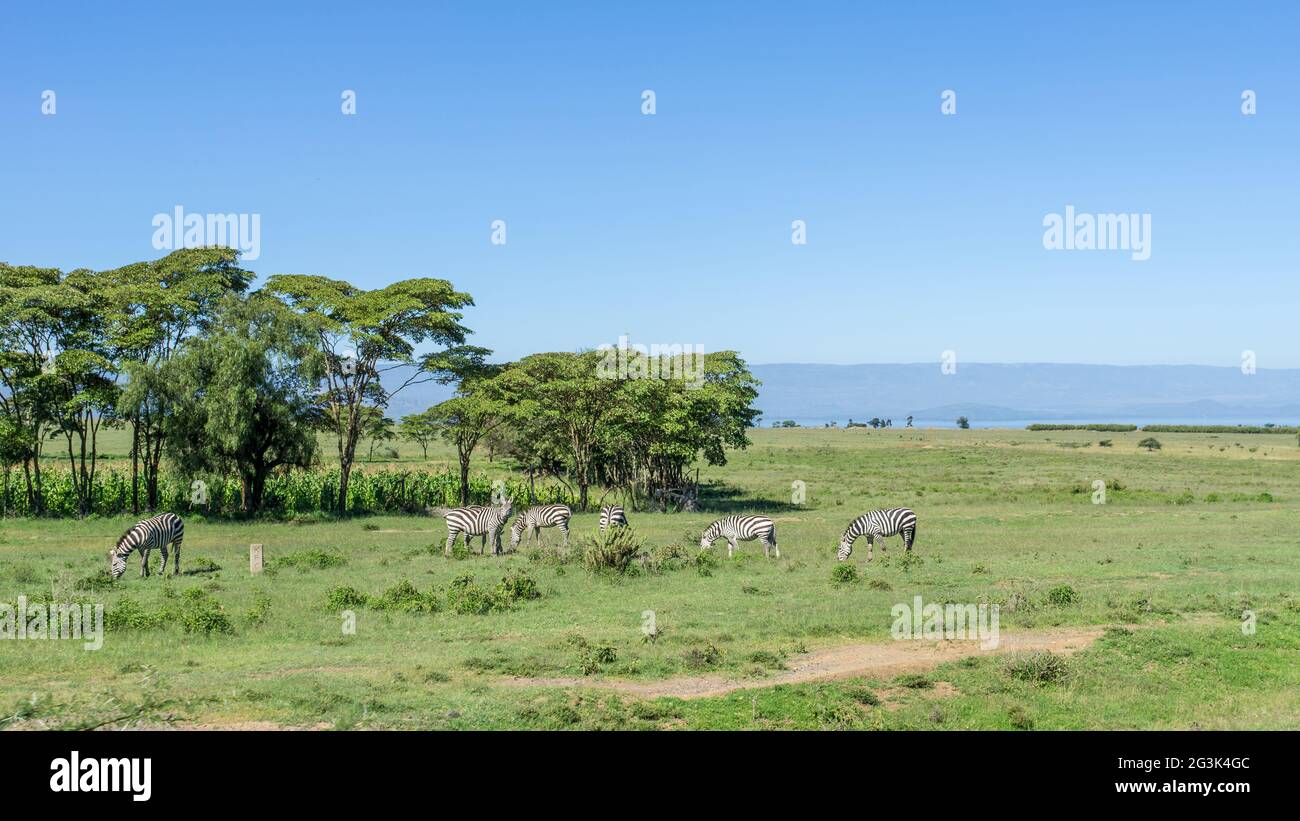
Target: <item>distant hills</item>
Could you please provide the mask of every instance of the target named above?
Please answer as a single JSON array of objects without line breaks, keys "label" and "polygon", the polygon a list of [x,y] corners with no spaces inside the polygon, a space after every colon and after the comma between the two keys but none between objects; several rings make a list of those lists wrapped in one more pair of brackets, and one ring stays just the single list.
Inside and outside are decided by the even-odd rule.
[{"label": "distant hills", "polygon": [[[1300,369],[1261,369],[1249,376],[1236,367],[1190,366],[1120,366],[1069,364],[1012,364],[958,363],[955,374],[945,375],[936,363],[837,365],[813,364],[751,364],[752,373],[763,383],[758,401],[766,425],[775,420],[827,421],[868,420],[874,416],[892,418],[897,426],[910,414],[918,421],[951,420],[964,415],[974,423],[1069,420],[1142,422],[1167,420],[1300,423]],[[395,418],[424,409],[453,395],[453,387],[427,383],[402,390],[390,405],[388,415]]]},{"label": "distant hills", "polygon": [[959,363],[954,374],[944,374],[936,363],[868,365],[774,364],[751,366],[763,385],[758,403],[766,422],[779,419],[867,420],[874,416],[890,417],[898,424],[910,414],[918,420],[951,420],[962,415],[979,422],[1072,419],[1148,421],[1161,419],[1290,421],[1300,419],[1300,370],[1263,370],[1244,375],[1240,368],[1204,366],[1122,366],[1063,364],[1011,364]]}]

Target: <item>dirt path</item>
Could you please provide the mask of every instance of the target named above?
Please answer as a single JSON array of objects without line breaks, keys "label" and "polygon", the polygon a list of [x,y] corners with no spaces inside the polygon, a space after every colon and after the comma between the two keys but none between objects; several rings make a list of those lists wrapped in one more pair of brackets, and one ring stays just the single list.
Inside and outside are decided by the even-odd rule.
[{"label": "dirt path", "polygon": [[888,678],[906,673],[924,672],[942,663],[970,656],[1041,650],[1067,654],[1088,646],[1105,632],[1101,627],[1026,632],[1002,635],[997,649],[983,651],[977,641],[899,641],[884,643],[846,645],[827,648],[792,658],[787,669],[769,677],[754,679],[731,679],[719,675],[681,676],[658,681],[638,682],[608,679],[570,678],[534,678],[520,677],[505,679],[502,683],[513,686],[544,686],[610,689],[642,698],[675,697],[687,699],[722,695],[739,690],[859,677]]}]

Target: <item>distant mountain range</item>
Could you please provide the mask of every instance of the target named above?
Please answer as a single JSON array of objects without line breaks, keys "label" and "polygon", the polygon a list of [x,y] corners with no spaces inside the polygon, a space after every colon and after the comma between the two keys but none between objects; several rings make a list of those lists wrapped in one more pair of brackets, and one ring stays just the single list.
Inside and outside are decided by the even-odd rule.
[{"label": "distant mountain range", "polygon": [[[1120,366],[1069,364],[1008,364],[958,363],[954,374],[944,374],[937,363],[840,365],[806,364],[751,365],[752,372],[763,383],[756,403],[766,424],[781,419],[839,421],[891,417],[897,426],[910,414],[918,420],[951,420],[963,415],[975,422],[1081,420],[1095,421],[1224,420],[1286,423],[1300,421],[1300,369],[1261,369],[1249,375],[1234,367],[1192,366]],[[453,387],[426,383],[402,390],[390,405],[388,416],[398,418],[424,409],[453,395]]]},{"label": "distant mountain range", "polygon": [[781,419],[867,420],[874,416],[894,418],[896,424],[910,414],[919,420],[950,420],[962,415],[981,421],[1092,419],[1096,421],[1180,419],[1286,421],[1300,418],[1300,370],[1261,370],[1245,375],[1240,368],[1204,366],[1117,366],[1069,364],[1007,364],[959,363],[954,374],[943,374],[938,363],[852,365],[776,364],[751,366],[755,376],[763,382],[758,404],[766,421]]}]

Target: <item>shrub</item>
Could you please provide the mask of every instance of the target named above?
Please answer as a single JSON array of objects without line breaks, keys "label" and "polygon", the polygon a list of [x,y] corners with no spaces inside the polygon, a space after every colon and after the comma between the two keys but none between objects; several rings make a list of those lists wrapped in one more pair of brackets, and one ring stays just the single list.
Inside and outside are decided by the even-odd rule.
[{"label": "shrub", "polygon": [[1068,674],[1068,666],[1065,658],[1048,650],[1013,655],[1006,663],[1006,672],[1013,678],[1039,685],[1054,683],[1064,680]]},{"label": "shrub", "polygon": [[375,609],[414,613],[430,613],[437,612],[440,608],[439,602],[435,594],[422,594],[410,580],[402,580],[385,591],[378,597],[370,600],[370,606]]},{"label": "shrub", "polygon": [[498,585],[495,592],[497,596],[506,601],[512,602],[520,600],[530,600],[540,598],[541,594],[535,580],[527,574],[522,572],[515,572],[504,577]]},{"label": "shrub", "polygon": [[839,563],[832,569],[831,576],[832,582],[839,585],[855,583],[860,579],[856,565],[848,563]]},{"label": "shrub", "polygon": [[1079,594],[1069,584],[1060,584],[1049,589],[1046,596],[1048,602],[1053,605],[1058,606],[1068,606],[1077,603],[1080,598]]},{"label": "shrub", "polygon": [[[33,584],[43,580],[43,574],[34,565],[24,562],[14,565],[11,569],[11,575],[14,581],[20,584]],[[107,570],[100,574],[108,578]],[[80,589],[90,589],[88,588],[77,588]]]},{"label": "shrub", "polygon": [[105,609],[104,624],[106,630],[140,630],[161,628],[167,621],[167,614],[163,611],[148,610],[132,597],[124,596],[111,607]]},{"label": "shrub", "polygon": [[254,597],[254,602],[244,614],[244,620],[251,625],[260,625],[264,624],[270,613],[272,607],[272,603],[269,595],[259,590]]},{"label": "shrub", "polygon": [[456,613],[468,615],[481,615],[508,606],[508,602],[504,602],[489,591],[476,584],[472,574],[463,574],[453,580],[447,594],[447,605]]},{"label": "shrub", "polygon": [[603,533],[598,532],[584,539],[582,545],[583,564],[589,572],[610,572],[623,575],[631,561],[641,553],[642,543],[631,527],[610,527]]},{"label": "shrub", "polygon": [[111,589],[115,586],[115,582],[107,571],[103,570],[82,578],[76,581],[73,588],[80,591],[97,592],[101,592],[105,590]]},{"label": "shrub", "polygon": [[277,569],[291,567],[303,572],[315,569],[327,569],[341,566],[346,564],[347,560],[343,555],[314,548],[307,550],[291,553],[272,559],[269,565]]},{"label": "shrub", "polygon": [[933,687],[934,683],[923,675],[915,674],[904,674],[895,678],[894,682],[900,686],[911,689],[929,689]]},{"label": "shrub", "polygon": [[693,648],[685,653],[685,660],[688,666],[699,669],[715,666],[721,659],[722,653],[714,644],[710,643],[702,648]]},{"label": "shrub", "polygon": [[188,574],[197,574],[217,572],[223,568],[210,558],[203,556],[199,556],[186,561],[185,572]]},{"label": "shrub", "polygon": [[336,586],[328,592],[328,605],[330,609],[337,610],[352,609],[365,606],[368,602],[367,596],[354,588],[347,586]]},{"label": "shrub", "polygon": [[1137,443],[1138,447],[1147,449],[1150,452],[1156,450],[1161,449],[1162,445],[1158,440],[1153,437],[1147,437]]},{"label": "shrub", "polygon": [[198,588],[191,588],[182,595],[182,605],[179,619],[184,632],[208,635],[215,633],[233,634],[233,627],[220,603],[208,593]]}]

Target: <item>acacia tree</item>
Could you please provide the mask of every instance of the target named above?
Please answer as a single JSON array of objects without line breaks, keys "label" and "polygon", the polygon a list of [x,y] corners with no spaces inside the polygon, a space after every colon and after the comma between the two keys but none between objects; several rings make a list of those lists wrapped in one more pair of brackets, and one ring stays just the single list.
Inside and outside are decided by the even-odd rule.
[{"label": "acacia tree", "polygon": [[8,449],[13,459],[21,461],[29,510],[38,515],[45,510],[41,471],[42,447],[52,428],[51,406],[55,395],[55,380],[51,372],[60,326],[58,305],[62,298],[63,274],[59,269],[0,264],[0,413],[8,423]]},{"label": "acacia tree", "polygon": [[174,394],[165,398],[173,408],[167,419],[168,452],[182,470],[193,473],[237,474],[241,481],[241,511],[250,516],[262,508],[266,480],[278,467],[310,467],[316,456],[317,390],[325,369],[313,327],[270,296],[255,296],[245,299],[231,295],[223,303],[213,330],[192,342],[162,367]]},{"label": "acacia tree", "polygon": [[407,441],[413,442],[421,447],[424,460],[428,459],[428,447],[440,434],[440,427],[429,410],[420,413],[408,415],[402,418],[397,428],[398,436]]},{"label": "acacia tree", "polygon": [[159,465],[166,445],[165,433],[171,393],[162,372],[164,366],[190,338],[210,328],[217,305],[230,294],[244,294],[254,275],[238,267],[238,250],[218,247],[179,249],[160,259],[136,263],[103,273],[104,285],[109,288],[113,344],[118,350],[126,380],[118,404],[118,413],[132,425],[132,512],[138,512],[141,469],[143,474],[147,507],[152,510],[158,506]]},{"label": "acacia tree", "polygon": [[502,388],[517,400],[516,416],[528,420],[548,438],[554,437],[564,442],[579,492],[579,507],[586,511],[593,464],[602,424],[620,400],[618,395],[627,380],[604,378],[599,367],[603,358],[598,351],[587,351],[578,353],[540,353],[524,358],[502,374]]},{"label": "acacia tree", "polygon": [[67,274],[50,305],[59,318],[56,339],[58,351],[47,370],[53,377],[54,399],[49,409],[56,429],[65,439],[73,489],[79,514],[83,516],[91,511],[97,456],[98,433],[105,423],[112,423],[118,393],[116,359],[108,339],[107,300],[100,278],[92,271],[80,269]]},{"label": "acacia tree", "polygon": [[[455,291],[450,282],[441,279],[421,278],[400,281],[384,288],[367,291],[340,280],[311,275],[276,275],[269,278],[265,291],[283,299],[310,322],[327,365],[321,399],[326,424],[336,440],[340,477],[337,510],[346,515],[348,486],[366,407],[384,408],[395,395],[409,386],[435,380],[452,381],[458,366],[466,362],[480,361],[487,351],[462,344],[470,330],[461,325],[459,309],[474,304],[469,294]],[[416,354],[416,347],[427,343],[440,347],[431,353]],[[387,373],[391,384],[387,385],[381,380]]]},{"label": "acacia tree", "polygon": [[726,464],[726,450],[748,447],[747,429],[753,426],[760,412],[752,406],[759,385],[736,352],[724,351],[705,355],[700,365],[702,377],[697,383],[672,378],[634,379],[621,386],[619,400],[602,426],[595,462],[596,473],[607,483],[626,488],[635,497],[638,492],[652,497],[656,492],[685,487],[687,469],[702,456],[711,465]]}]

